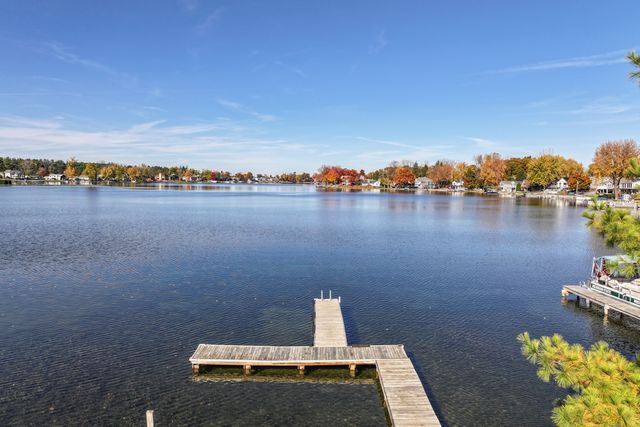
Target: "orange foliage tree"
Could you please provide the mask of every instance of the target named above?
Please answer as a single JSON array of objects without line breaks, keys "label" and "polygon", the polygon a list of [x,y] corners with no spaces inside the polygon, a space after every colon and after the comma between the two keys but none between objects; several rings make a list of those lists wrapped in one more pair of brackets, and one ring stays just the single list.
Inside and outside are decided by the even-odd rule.
[{"label": "orange foliage tree", "polygon": [[480,179],[485,186],[496,186],[504,179],[506,166],[504,161],[498,153],[493,153],[480,156],[478,158],[480,165]]},{"label": "orange foliage tree", "polygon": [[412,171],[410,167],[400,167],[396,169],[393,177],[393,181],[395,185],[404,187],[405,186],[413,185],[415,182],[415,176]]}]

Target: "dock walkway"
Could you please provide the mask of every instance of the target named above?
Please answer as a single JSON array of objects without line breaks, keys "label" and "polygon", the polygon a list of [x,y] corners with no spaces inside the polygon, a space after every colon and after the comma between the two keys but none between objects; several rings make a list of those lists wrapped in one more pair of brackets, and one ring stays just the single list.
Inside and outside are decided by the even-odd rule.
[{"label": "dock walkway", "polygon": [[634,319],[640,322],[640,309],[611,296],[609,296],[582,286],[576,285],[565,285],[563,288],[563,292],[574,295],[579,298],[582,298],[590,304],[592,302],[602,306],[605,314],[607,316],[610,309],[614,310],[619,313]]},{"label": "dock walkway", "polygon": [[349,346],[347,342],[343,318],[339,299],[314,299],[315,317],[314,346],[265,346],[200,344],[190,358],[194,374],[198,375],[201,365],[226,366],[242,366],[246,375],[251,373],[252,366],[296,366],[300,374],[304,376],[305,366],[348,366],[352,375],[355,376],[357,365],[368,365],[376,367],[386,409],[393,427],[441,426],[427,396],[421,381],[402,345],[381,345]]},{"label": "dock walkway", "polygon": [[314,346],[319,347],[332,347],[347,346],[347,341],[344,323],[339,299],[322,299],[314,298],[315,317]]}]

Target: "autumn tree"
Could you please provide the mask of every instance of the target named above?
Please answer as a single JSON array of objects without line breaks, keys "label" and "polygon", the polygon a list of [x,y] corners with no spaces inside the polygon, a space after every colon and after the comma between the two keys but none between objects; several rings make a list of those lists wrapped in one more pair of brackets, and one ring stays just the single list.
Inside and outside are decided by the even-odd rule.
[{"label": "autumn tree", "polygon": [[333,184],[337,183],[340,178],[340,174],[335,168],[331,168],[324,176],[324,181],[328,183]]},{"label": "autumn tree", "polygon": [[182,178],[185,181],[191,181],[193,177],[193,171],[192,169],[188,169],[183,173]]},{"label": "autumn tree", "polygon": [[575,171],[568,174],[567,184],[570,189],[575,189],[578,191],[586,191],[590,189],[591,179],[589,175],[583,171]]},{"label": "autumn tree", "polygon": [[475,157],[480,161],[478,161],[480,169],[480,181],[486,186],[496,187],[503,179],[505,174],[505,162],[497,152]]},{"label": "autumn tree", "polygon": [[64,173],[64,175],[68,178],[74,178],[76,175],[76,161],[74,157],[72,157],[67,161]]},{"label": "autumn tree", "polygon": [[111,165],[106,165],[100,169],[99,174],[101,178],[106,180],[113,179],[115,176],[115,168]]},{"label": "autumn tree", "polygon": [[396,169],[393,179],[394,185],[402,187],[413,185],[415,182],[415,176],[412,171],[410,167],[403,166]]},{"label": "autumn tree", "polygon": [[561,156],[546,154],[531,160],[528,165],[527,180],[531,186],[546,188],[553,183],[557,181],[564,176],[566,169],[565,159]]},{"label": "autumn tree", "polygon": [[554,381],[559,387],[571,389],[573,393],[564,398],[561,405],[554,407],[551,418],[558,427],[580,426],[640,426],[640,366],[609,347],[606,342],[600,341],[592,345],[588,350],[577,344],[570,345],[561,335],[544,336],[539,339],[532,339],[526,331],[518,336],[522,352],[528,361],[538,367],[537,376],[545,382]]},{"label": "autumn tree", "polygon": [[131,181],[136,181],[139,175],[139,171],[137,167],[133,166],[126,168],[126,174]]},{"label": "autumn tree", "polygon": [[455,167],[454,163],[450,161],[437,161],[434,165],[429,168],[427,176],[439,187],[446,187],[451,183],[453,179],[453,175]]},{"label": "autumn tree", "polygon": [[95,182],[97,179],[97,169],[95,164],[91,163],[86,163],[83,170],[82,175],[86,175],[90,178],[91,182]]},{"label": "autumn tree", "polygon": [[520,158],[518,157],[513,157],[505,160],[505,179],[515,181],[524,181],[527,177],[528,164],[531,160],[530,156]]},{"label": "autumn tree", "polygon": [[464,183],[466,188],[473,189],[480,188],[481,184],[479,176],[479,170],[478,166],[474,164],[471,164],[466,167],[463,178]]},{"label": "autumn tree", "polygon": [[42,178],[48,174],[47,170],[44,166],[40,166],[37,171],[36,174],[38,176],[41,178]]},{"label": "autumn tree", "polygon": [[600,178],[605,177],[611,178],[614,186],[614,197],[619,199],[620,191],[620,181],[625,175],[629,167],[631,160],[640,156],[640,150],[634,140],[621,140],[617,141],[609,141],[599,146],[596,152],[593,160],[592,169]]}]

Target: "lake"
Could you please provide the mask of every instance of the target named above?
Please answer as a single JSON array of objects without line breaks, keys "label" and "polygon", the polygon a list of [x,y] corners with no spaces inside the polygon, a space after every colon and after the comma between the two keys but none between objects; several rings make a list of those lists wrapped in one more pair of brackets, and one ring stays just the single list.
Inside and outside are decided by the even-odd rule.
[{"label": "lake", "polygon": [[585,229],[580,208],[540,200],[456,195],[316,192],[311,186],[163,186],[149,188],[0,186],[0,425],[142,425],[145,409],[154,409],[157,425],[386,425],[375,385],[268,382],[193,382],[188,358],[199,343],[301,345],[312,344],[313,298],[330,289],[341,298],[350,343],[405,344],[442,421],[450,426],[549,425],[553,403],[566,392],[536,378],[535,367],[522,358],[516,336],[524,330],[536,336],[558,332],[568,340],[588,345],[602,339],[629,357],[640,351],[640,333],[561,300],[561,286],[587,279],[593,255],[609,253],[595,233]]}]

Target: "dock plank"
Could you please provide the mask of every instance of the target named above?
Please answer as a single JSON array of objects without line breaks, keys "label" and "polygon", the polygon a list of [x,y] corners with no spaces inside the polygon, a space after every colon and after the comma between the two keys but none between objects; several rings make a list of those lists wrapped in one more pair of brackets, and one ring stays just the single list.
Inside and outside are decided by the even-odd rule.
[{"label": "dock plank", "polygon": [[430,403],[423,386],[411,361],[406,357],[402,359],[379,359],[376,364],[380,383],[391,422],[394,427],[419,426],[440,426],[440,423]]},{"label": "dock plank", "polygon": [[319,347],[341,347],[347,345],[347,341],[343,318],[339,299],[314,299],[315,319],[314,346]]},{"label": "dock plank", "polygon": [[567,285],[563,288],[568,292],[579,297],[588,299],[593,302],[599,305],[608,307],[622,314],[640,321],[640,309],[613,297],[605,295],[599,292],[577,285]]}]

